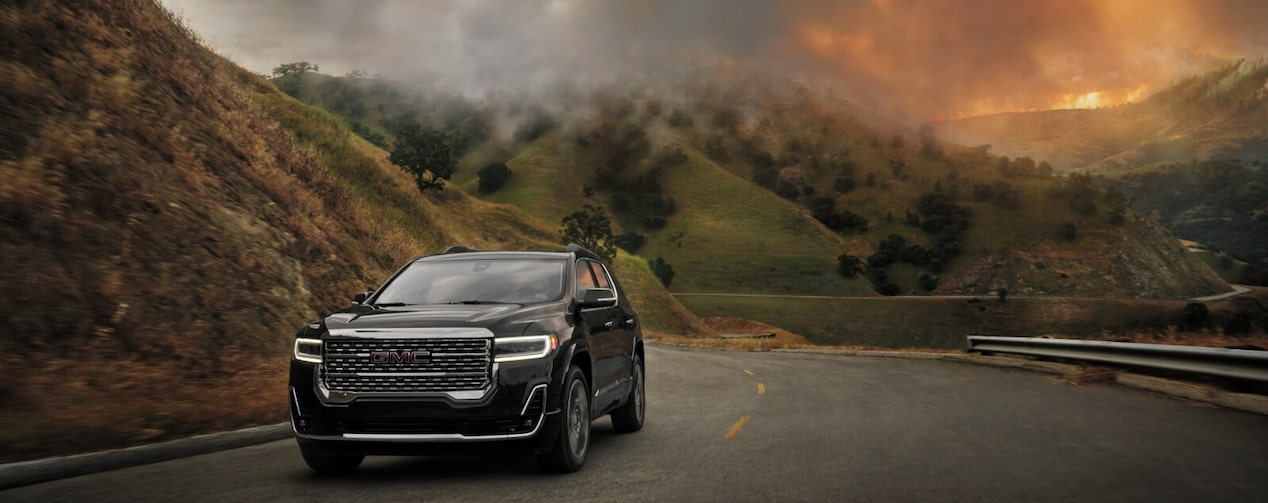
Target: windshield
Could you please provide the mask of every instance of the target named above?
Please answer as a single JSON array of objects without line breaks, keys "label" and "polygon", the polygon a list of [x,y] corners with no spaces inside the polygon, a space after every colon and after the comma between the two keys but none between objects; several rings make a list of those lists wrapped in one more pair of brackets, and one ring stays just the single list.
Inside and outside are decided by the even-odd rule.
[{"label": "windshield", "polygon": [[566,261],[546,259],[482,259],[478,260],[454,260],[427,262],[415,262],[381,290],[374,303],[382,305],[391,304],[413,305],[418,304],[493,303],[527,304],[562,299]]}]

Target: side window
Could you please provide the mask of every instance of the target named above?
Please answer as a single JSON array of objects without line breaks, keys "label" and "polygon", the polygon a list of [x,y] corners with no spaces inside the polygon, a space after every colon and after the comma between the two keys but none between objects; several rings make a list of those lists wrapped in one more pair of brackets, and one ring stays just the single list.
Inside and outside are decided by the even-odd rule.
[{"label": "side window", "polygon": [[614,289],[612,285],[606,269],[605,267],[597,263],[591,262],[591,268],[593,269],[597,282],[599,288]]},{"label": "side window", "polygon": [[590,269],[589,261],[585,260],[581,260],[576,263],[576,271],[577,291],[579,292],[584,289],[591,288],[599,288]]}]

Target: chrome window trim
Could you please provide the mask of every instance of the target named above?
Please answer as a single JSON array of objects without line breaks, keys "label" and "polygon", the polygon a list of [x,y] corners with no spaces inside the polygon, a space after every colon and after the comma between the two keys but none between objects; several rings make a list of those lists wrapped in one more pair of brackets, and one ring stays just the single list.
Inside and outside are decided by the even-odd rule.
[{"label": "chrome window trim", "polygon": [[[587,258],[580,258],[577,262],[579,263],[583,261],[597,264],[606,276],[608,280],[609,288],[613,293],[614,297],[601,299],[600,300],[605,301],[612,300],[615,306],[587,308],[581,309],[583,311],[590,311],[600,309],[606,309],[619,305],[620,295],[613,277],[606,266],[602,262]],[[574,289],[577,290],[575,295],[580,296],[579,286],[574,284]]]}]

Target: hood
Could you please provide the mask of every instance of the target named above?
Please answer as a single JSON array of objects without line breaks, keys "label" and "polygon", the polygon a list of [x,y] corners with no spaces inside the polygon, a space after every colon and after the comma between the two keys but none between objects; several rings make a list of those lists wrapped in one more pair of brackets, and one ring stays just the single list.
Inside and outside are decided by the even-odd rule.
[{"label": "hood", "polygon": [[513,304],[467,305],[425,305],[394,307],[376,309],[368,306],[355,306],[328,316],[324,321],[326,330],[367,329],[389,330],[397,328],[476,327],[489,329],[499,335],[519,335],[535,322],[563,315],[566,311],[564,302],[523,306]]}]

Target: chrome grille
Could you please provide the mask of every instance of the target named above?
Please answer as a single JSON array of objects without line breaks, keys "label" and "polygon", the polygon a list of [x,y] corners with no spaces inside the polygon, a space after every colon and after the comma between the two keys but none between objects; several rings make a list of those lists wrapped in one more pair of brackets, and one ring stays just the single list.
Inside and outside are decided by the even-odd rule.
[{"label": "chrome grille", "polygon": [[[321,375],[324,385],[332,391],[364,393],[369,392],[434,392],[480,390],[489,385],[491,372],[491,340],[486,338],[414,338],[410,339],[339,339],[326,341]],[[426,351],[430,355],[417,361],[371,361],[371,353],[382,352],[400,354]]]}]

